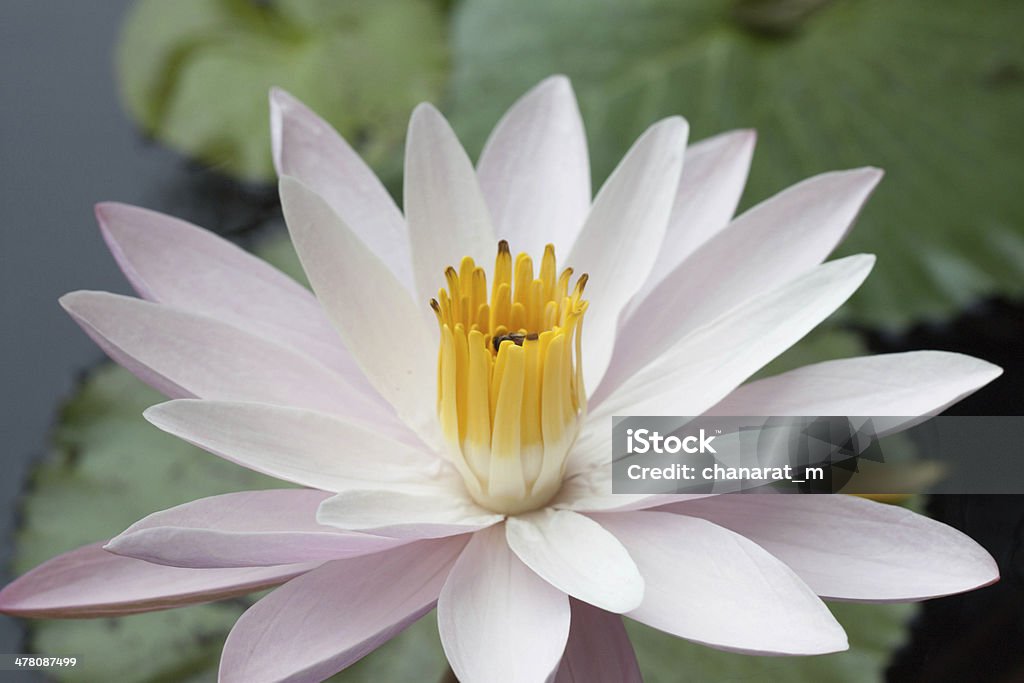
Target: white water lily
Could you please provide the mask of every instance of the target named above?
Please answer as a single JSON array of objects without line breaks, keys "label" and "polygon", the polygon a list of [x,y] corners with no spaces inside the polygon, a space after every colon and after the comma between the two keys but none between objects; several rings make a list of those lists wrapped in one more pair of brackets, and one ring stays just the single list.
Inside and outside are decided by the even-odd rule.
[{"label": "white water lily", "polygon": [[752,653],[819,654],[847,648],[845,633],[819,597],[873,601],[914,600],[985,586],[999,577],[993,559],[966,535],[907,510],[844,496],[711,496],[612,495],[610,488],[611,415],[922,415],[935,413],[998,376],[995,365],[954,353],[922,352],[831,361],[742,384],[841,305],[866,278],[874,257],[859,255],[824,263],[882,174],[873,168],[830,173],[802,182],[733,219],[755,140],[749,131],[730,132],[686,148],[687,124],[678,117],[656,123],[636,142],[593,200],[582,120],[567,79],[554,76],[523,96],[496,126],[475,169],[442,116],[427,104],[413,112],[407,143],[404,216],[366,165],[326,123],[284,92],[272,93],[273,145],[286,221],[316,297],[266,264],[199,228],[143,209],[107,203],[96,212],[112,251],[143,300],[97,292],[76,292],[61,303],[110,356],[174,400],[146,411],[151,423],[225,458],[305,488],[248,492],[203,499],[148,516],[105,545],[88,546],[45,563],[0,591],[0,611],[27,616],[91,616],[159,609],[284,584],[244,613],[225,644],[220,673],[223,681],[321,680],[351,664],[436,606],[442,645],[462,683],[502,681],[636,681],[640,674],[620,614],[718,649]]}]

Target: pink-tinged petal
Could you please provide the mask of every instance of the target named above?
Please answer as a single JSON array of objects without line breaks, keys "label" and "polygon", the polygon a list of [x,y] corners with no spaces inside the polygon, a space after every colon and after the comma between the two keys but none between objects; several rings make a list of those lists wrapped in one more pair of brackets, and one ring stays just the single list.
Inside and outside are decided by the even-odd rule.
[{"label": "pink-tinged petal", "polygon": [[348,488],[355,480],[370,488],[377,482],[430,480],[442,476],[441,460],[396,440],[364,424],[306,410],[265,404],[182,399],[153,406],[145,411],[144,417],[159,428],[228,460],[273,477],[313,488],[330,491]]},{"label": "pink-tinged petal", "polygon": [[570,82],[565,76],[553,76],[543,81],[517,101],[498,123],[484,147],[477,168],[481,189],[491,213],[497,237],[507,239],[515,252],[523,251],[538,259],[547,243],[555,244],[556,254],[567,255],[587,215],[591,198],[589,160],[583,123]]},{"label": "pink-tinged petal", "polygon": [[703,245],[665,277],[623,320],[612,366],[598,394],[605,395],[688,334],[713,321],[721,314],[763,293],[774,289],[809,271],[822,262],[848,231],[854,219],[883,174],[876,168],[822,174],[789,188],[745,213]]},{"label": "pink-tinged petal", "polygon": [[417,304],[381,262],[319,195],[294,178],[283,176],[280,182],[280,193],[284,212],[293,243],[313,287],[344,343],[373,386],[394,408],[400,418],[417,432],[426,433],[436,429],[436,342],[420,310],[428,308],[426,300]]},{"label": "pink-tinged petal", "polygon": [[653,125],[637,140],[602,187],[566,262],[579,274],[587,273],[593,275],[587,284],[586,297],[590,302],[586,323],[586,353],[583,357],[585,386],[593,388],[598,386],[612,356],[620,313],[648,277],[663,238],[683,163],[688,124],[682,118],[673,117]]},{"label": "pink-tinged petal", "polygon": [[330,562],[276,590],[246,611],[229,634],[221,659],[219,680],[223,683],[254,683],[286,681],[320,681],[347,667],[399,633],[433,607],[450,568],[466,542],[463,537],[435,541],[423,541],[373,555]]},{"label": "pink-tinged petal", "polygon": [[650,276],[642,289],[634,296],[634,303],[642,300],[661,281],[700,246],[724,228],[730,221],[742,194],[747,177],[757,134],[751,130],[739,130],[718,135],[691,145],[686,150],[685,161],[668,223],[667,231]]},{"label": "pink-tinged petal", "polygon": [[577,600],[571,600],[571,626],[568,642],[554,683],[643,683],[635,653],[628,637],[621,617]]},{"label": "pink-tinged petal", "polygon": [[692,416],[702,414],[759,369],[805,335],[844,302],[864,280],[874,263],[874,256],[856,255],[824,264],[778,288],[754,298],[722,315],[713,322],[680,340],[675,345],[623,383],[605,398],[597,397],[587,420],[592,424],[610,419],[614,415],[675,415]]},{"label": "pink-tinged petal", "polygon": [[312,358],[252,334],[225,322],[172,307],[105,292],[78,291],[62,296],[60,303],[83,329],[109,356],[148,384],[170,397],[197,397],[216,400],[262,401],[349,415],[383,424],[396,422],[380,405],[369,400],[338,375]]},{"label": "pink-tinged petal", "polygon": [[504,530],[499,526],[475,533],[452,569],[438,599],[438,623],[443,648],[454,672],[461,683],[534,683],[547,680],[554,672],[565,649],[570,625],[570,610],[568,597],[535,574],[514,555],[506,544]]},{"label": "pink-tinged petal", "polygon": [[612,612],[626,612],[636,608],[643,599],[644,583],[635,564],[621,543],[611,534],[591,519],[567,510],[544,509],[532,513],[511,517],[506,522],[506,539],[509,546],[523,563],[558,589],[578,599]]},{"label": "pink-tinged petal", "polygon": [[447,490],[414,486],[384,490],[354,489],[340,492],[322,503],[317,514],[319,523],[350,531],[359,531],[387,537],[411,539],[434,538],[464,534],[480,530],[501,522],[504,517],[479,506],[457,488]]},{"label": "pink-tinged petal", "polygon": [[792,570],[752,541],[707,521],[668,513],[646,511],[598,515],[594,517],[621,540],[636,562],[646,582],[645,602],[627,616],[666,632],[714,647],[754,654],[822,654],[844,650],[848,647],[845,633],[824,604]]},{"label": "pink-tinged petal", "polygon": [[741,386],[708,411],[712,415],[781,415],[911,416],[934,415],[992,381],[1002,373],[1001,368],[985,361],[961,354],[936,351],[917,351],[828,361],[807,366]]},{"label": "pink-tinged petal", "polygon": [[326,561],[375,553],[401,545],[399,541],[365,534],[349,533],[315,523],[317,507],[331,494],[307,489],[283,489],[233,493],[205,498],[149,515],[110,541],[105,547],[107,551],[160,564],[193,568],[248,567]]},{"label": "pink-tinged petal", "polygon": [[279,176],[294,176],[323,198],[375,256],[383,262],[394,277],[408,290],[412,289],[411,261],[407,227],[400,211],[382,183],[361,158],[331,126],[298,100],[286,92],[275,88],[270,94],[272,141],[274,163]]},{"label": "pink-tinged petal", "polygon": [[0,612],[15,616],[39,618],[56,618],[112,616],[165,609],[242,595],[274,586],[315,568],[319,563],[265,567],[220,569],[194,569],[163,566],[113,554],[102,549],[102,542],[76,549],[51,559],[18,578],[0,591]]},{"label": "pink-tinged petal", "polygon": [[671,505],[665,511],[704,518],[749,538],[793,569],[818,595],[837,599],[876,602],[916,600],[970,590],[997,581],[1000,571],[992,557],[973,540],[953,528],[899,507],[843,495],[765,495],[726,495]]},{"label": "pink-tinged petal", "polygon": [[103,203],[96,206],[96,216],[111,251],[136,291],[145,299],[216,319],[314,358],[340,374],[357,389],[377,398],[346,351],[329,320],[311,292],[265,262],[213,233],[179,219],[156,212],[119,203]]},{"label": "pink-tinged petal", "polygon": [[[425,307],[445,284],[444,270],[450,266],[457,268],[463,256],[470,256],[481,266],[489,268],[494,261],[497,244],[488,210],[474,169],[462,146],[441,113],[429,104],[420,104],[410,118],[406,147],[404,183],[404,208],[412,246],[412,258],[418,305]],[[423,307],[424,316],[433,316]]]}]

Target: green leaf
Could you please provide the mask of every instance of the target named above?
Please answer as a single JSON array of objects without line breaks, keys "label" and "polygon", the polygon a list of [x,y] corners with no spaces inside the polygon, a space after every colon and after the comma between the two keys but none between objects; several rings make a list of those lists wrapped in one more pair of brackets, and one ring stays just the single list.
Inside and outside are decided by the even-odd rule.
[{"label": "green leaf", "polygon": [[273,86],[282,87],[309,104],[355,144],[371,164],[390,175],[399,169],[400,151],[409,112],[420,101],[437,99],[447,75],[447,53],[443,14],[438,4],[415,0],[346,0],[274,0],[259,3],[246,0],[139,0],[126,19],[117,52],[117,65],[122,101],[145,132],[183,153],[246,180],[263,181],[272,179],[267,91]]},{"label": "green leaf", "polygon": [[30,493],[24,500],[15,569],[20,573],[59,553],[101,539],[110,538],[148,514],[206,496],[235,491],[281,487],[287,484],[224,461],[150,425],[142,416],[143,409],[167,399],[120,368],[105,364],[88,377],[77,394],[64,406],[53,438],[54,448],[49,458],[40,463],[32,475]]},{"label": "green leaf", "polygon": [[814,329],[805,337],[772,361],[753,376],[752,380],[783,373],[803,366],[825,361],[867,355],[867,349],[859,334],[825,323]]},{"label": "green leaf", "polygon": [[731,654],[685,641],[628,620],[627,627],[646,683],[672,683],[683,680],[719,683],[738,681],[785,681],[789,683],[855,683],[883,680],[883,673],[892,652],[905,638],[905,624],[914,609],[912,605],[867,605],[846,603],[828,605],[848,633],[850,649],[842,653],[809,657],[766,657]]},{"label": "green leaf", "polygon": [[456,11],[453,28],[453,119],[460,134],[476,151],[503,110],[521,93],[551,72],[569,74],[578,93],[591,144],[595,180],[603,180],[637,134],[658,118],[681,113],[689,118],[694,140],[731,128],[758,128],[759,143],[745,200],[747,206],[807,176],[832,169],[871,165],[886,169],[887,175],[840,253],[877,252],[879,263],[847,314],[860,323],[898,327],[918,318],[943,316],[985,294],[1024,292],[1024,141],[1019,123],[1024,113],[1024,43],[1018,35],[1024,20],[1024,4],[1010,0],[987,2],[983,12],[973,0],[903,0],[744,0],[729,3],[718,0],[519,0],[464,0]]},{"label": "green leaf", "polygon": [[[165,399],[119,367],[107,364],[87,376],[78,392],[62,409],[49,457],[37,466],[23,504],[13,569],[18,574],[60,553],[115,535],[145,515],[202,497],[241,490],[281,487],[286,484],[227,462],[156,429],[142,418],[142,410]],[[244,599],[126,617],[91,620],[30,620],[30,650],[41,654],[79,657],[79,664],[73,668],[48,671],[58,681],[122,681],[126,683],[182,680],[203,672],[206,678],[193,679],[214,681],[220,649],[230,627],[248,604]]]}]

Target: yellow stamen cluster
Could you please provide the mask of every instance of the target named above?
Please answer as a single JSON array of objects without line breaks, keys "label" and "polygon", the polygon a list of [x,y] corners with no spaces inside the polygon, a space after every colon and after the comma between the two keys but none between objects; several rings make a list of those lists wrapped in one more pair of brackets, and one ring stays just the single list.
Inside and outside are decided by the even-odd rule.
[{"label": "yellow stamen cluster", "polygon": [[455,464],[475,501],[495,511],[513,515],[547,504],[560,487],[568,451],[576,437],[586,405],[581,362],[581,327],[587,304],[581,297],[588,276],[582,274],[570,291],[571,267],[557,274],[553,245],[547,245],[536,278],[531,257],[522,252],[513,260],[507,242],[500,241],[489,293],[485,271],[467,256],[457,269],[449,267],[445,273],[447,285],[431,303],[441,331],[438,367],[438,416]]}]

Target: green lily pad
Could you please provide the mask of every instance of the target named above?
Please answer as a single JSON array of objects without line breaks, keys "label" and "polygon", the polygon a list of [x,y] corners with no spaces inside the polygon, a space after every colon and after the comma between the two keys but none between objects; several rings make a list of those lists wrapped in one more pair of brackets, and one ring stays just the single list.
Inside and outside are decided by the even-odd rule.
[{"label": "green lily pad", "polygon": [[[18,574],[60,553],[114,535],[150,513],[206,496],[242,490],[281,487],[283,483],[234,465],[156,429],[141,417],[142,410],[165,399],[116,365],[105,364],[87,376],[76,395],[62,408],[50,455],[35,468],[23,504],[13,569]],[[40,654],[78,656],[79,664],[73,668],[50,670],[49,675],[59,681],[80,682],[105,680],[135,682],[192,680],[190,676],[209,671],[205,680],[214,681],[220,649],[228,630],[249,603],[244,599],[126,617],[89,620],[29,620],[29,648]]]},{"label": "green lily pad", "polygon": [[684,679],[707,683],[723,683],[735,681],[785,681],[795,683],[856,683],[883,680],[883,673],[892,651],[903,643],[905,636],[905,624],[914,609],[912,605],[885,605],[831,604],[830,608],[848,633],[850,649],[842,653],[809,657],[772,657],[750,656],[727,653],[678,639],[635,622],[627,621],[627,628],[637,653],[645,683],[673,683]]},{"label": "green lily pad", "polygon": [[1020,38],[1024,4],[1010,0],[987,3],[983,12],[974,1],[824,0],[584,0],[546,1],[463,0],[453,17],[453,117],[459,134],[478,151],[490,127],[518,95],[552,72],[571,76],[588,129],[596,182],[604,178],[630,143],[654,119],[680,113],[688,117],[694,140],[731,128],[757,128],[760,139],[744,204],[748,206],[807,176],[831,169],[871,165],[886,169],[887,175],[840,253],[873,252],[880,256],[876,269],[846,313],[857,322],[893,328],[924,317],[941,317],[985,294],[1020,294],[1024,286],[1024,141],[1019,122],[1024,114],[1024,42]]},{"label": "green lily pad", "polygon": [[268,91],[273,86],[282,87],[306,102],[358,146],[370,163],[393,172],[399,169],[400,152],[409,111],[420,101],[437,99],[447,75],[447,51],[443,13],[439,4],[415,0],[332,2],[328,0],[174,0],[139,0],[125,20],[117,52],[117,72],[123,104],[145,132],[173,148],[246,181],[273,180],[269,138]]},{"label": "green lily pad", "polygon": [[783,373],[809,364],[864,355],[869,355],[866,346],[860,336],[831,322],[826,322],[813,330],[805,337],[772,361],[750,379],[757,379]]}]

